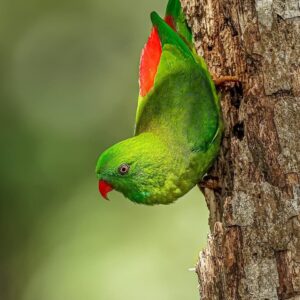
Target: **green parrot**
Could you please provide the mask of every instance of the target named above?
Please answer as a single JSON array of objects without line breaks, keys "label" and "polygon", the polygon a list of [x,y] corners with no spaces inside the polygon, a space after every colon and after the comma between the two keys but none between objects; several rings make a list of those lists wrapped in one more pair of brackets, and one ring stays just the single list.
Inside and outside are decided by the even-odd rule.
[{"label": "green parrot", "polygon": [[223,129],[222,117],[219,100],[214,83],[203,58],[197,55],[193,44],[191,31],[187,25],[179,0],[169,0],[166,11],[166,16],[163,20],[156,12],[151,12],[151,19],[153,26],[150,36],[141,54],[139,73],[139,95],[134,136],[118,143],[109,148],[100,155],[96,167],[96,174],[99,181],[99,190],[102,196],[107,199],[107,193],[115,189],[134,202],[149,205],[171,203],[191,190],[202,178],[211,166],[219,151]]}]

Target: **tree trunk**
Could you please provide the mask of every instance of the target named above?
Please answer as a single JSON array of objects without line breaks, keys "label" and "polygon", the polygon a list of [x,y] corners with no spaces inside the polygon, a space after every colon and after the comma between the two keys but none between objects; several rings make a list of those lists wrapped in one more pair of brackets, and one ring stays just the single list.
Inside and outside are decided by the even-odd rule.
[{"label": "tree trunk", "polygon": [[222,106],[225,125],[225,130],[221,153],[209,175],[210,178],[217,179],[220,187],[215,190],[203,189],[210,213],[209,221],[211,232],[206,250],[201,251],[196,269],[199,279],[201,300],[225,299],[300,299],[300,96],[300,0],[181,0],[186,15],[193,32],[198,53],[204,57],[212,74],[217,76],[226,75],[237,75],[241,83],[222,91]]}]

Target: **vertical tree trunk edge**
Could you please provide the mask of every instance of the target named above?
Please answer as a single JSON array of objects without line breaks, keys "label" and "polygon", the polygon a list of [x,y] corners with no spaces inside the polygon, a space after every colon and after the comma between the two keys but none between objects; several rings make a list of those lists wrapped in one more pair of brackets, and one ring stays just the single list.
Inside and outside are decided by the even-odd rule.
[{"label": "vertical tree trunk edge", "polygon": [[209,223],[211,230],[206,249],[200,252],[199,259],[196,269],[199,281],[200,296],[202,300],[259,299],[300,299],[300,95],[300,4],[298,0],[181,0],[187,20],[193,32],[196,48],[199,54],[204,57],[212,74],[219,76],[235,75],[240,78],[241,84],[222,92],[222,106],[225,128],[222,147],[219,157],[210,172],[219,182],[221,189],[215,191],[204,189],[204,193],[210,213]]}]

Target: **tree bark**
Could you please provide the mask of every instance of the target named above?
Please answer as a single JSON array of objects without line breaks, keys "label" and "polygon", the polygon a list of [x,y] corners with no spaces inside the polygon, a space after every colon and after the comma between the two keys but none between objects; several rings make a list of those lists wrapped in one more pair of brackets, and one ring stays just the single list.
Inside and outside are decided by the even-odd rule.
[{"label": "tree bark", "polygon": [[211,232],[209,236],[207,248],[200,253],[196,270],[199,280],[201,300],[228,299],[300,299],[300,96],[300,0],[181,0],[188,22],[192,29],[198,53],[204,57],[213,76],[237,75],[241,83],[221,92],[221,98],[225,129],[222,147],[219,157],[208,176],[218,180],[219,188],[215,190],[203,189],[210,213],[209,221]]}]

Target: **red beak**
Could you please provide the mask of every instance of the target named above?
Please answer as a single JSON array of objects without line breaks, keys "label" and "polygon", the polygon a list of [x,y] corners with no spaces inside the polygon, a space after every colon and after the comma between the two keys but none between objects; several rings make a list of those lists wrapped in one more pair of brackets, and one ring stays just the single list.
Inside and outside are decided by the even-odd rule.
[{"label": "red beak", "polygon": [[103,180],[99,180],[98,186],[99,188],[99,192],[101,193],[102,197],[106,199],[106,200],[110,200],[107,197],[107,193],[108,193],[112,190],[113,190],[112,186],[110,184]]}]

